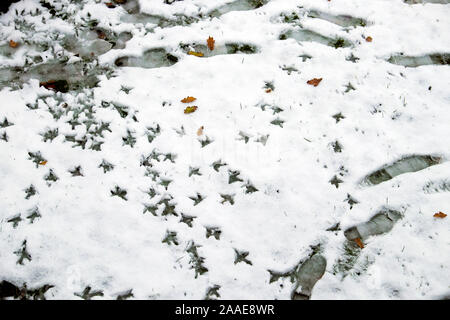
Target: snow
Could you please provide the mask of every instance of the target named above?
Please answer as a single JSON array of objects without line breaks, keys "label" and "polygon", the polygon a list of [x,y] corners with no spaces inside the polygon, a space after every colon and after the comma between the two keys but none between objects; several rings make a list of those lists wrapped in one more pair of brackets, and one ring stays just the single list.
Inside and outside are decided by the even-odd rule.
[{"label": "snow", "polygon": [[[389,63],[389,57],[401,54],[414,57],[450,53],[449,5],[438,3],[409,4],[402,1],[272,0],[255,9],[249,1],[184,0],[165,5],[162,0],[140,0],[140,13],[126,13],[134,2],[110,10],[102,1],[46,0],[58,10],[54,17],[36,0],[25,0],[15,4],[0,19],[0,125],[5,118],[14,125],[0,128],[0,137],[6,132],[8,142],[0,139],[0,279],[32,288],[53,284],[44,297],[48,299],[78,299],[87,286],[104,294],[92,299],[113,299],[130,289],[135,299],[204,299],[209,288],[219,286],[220,299],[290,299],[293,291],[300,292],[298,280],[314,288],[304,288],[311,299],[437,299],[449,293],[449,220],[432,217],[435,212],[450,212],[450,194],[443,181],[450,180],[450,119],[450,66],[436,63],[410,67]],[[362,250],[345,238],[344,231],[357,225],[362,226],[385,208],[397,211],[403,216],[381,234],[364,237]],[[393,178],[372,186],[362,183],[367,176],[408,156],[439,156],[440,162],[429,167],[419,159],[413,164],[390,167]],[[38,83],[56,77],[77,83],[84,75],[83,62],[100,83],[64,93],[45,89]],[[307,280],[305,261],[322,261],[326,258],[326,271],[316,283]],[[88,24],[98,19],[98,26],[116,34],[99,41]],[[281,41],[279,35],[294,30],[312,31],[310,39],[291,37]],[[25,240],[30,259],[19,265],[17,252]],[[296,282],[285,276],[271,282],[270,272],[296,274]],[[62,75],[51,63],[56,60],[72,65]],[[131,32],[132,38],[124,37],[121,46],[109,48],[122,32]],[[230,44],[245,45],[253,51],[229,52]],[[39,54],[44,60],[26,67],[26,57]],[[236,252],[247,252],[250,263],[236,262]],[[40,153],[46,164],[33,163],[28,153]],[[205,46],[207,37],[214,36],[216,49],[210,52]],[[58,127],[57,137],[44,141],[43,134]],[[345,15],[357,18],[349,25],[336,24]],[[25,188],[34,185],[37,194],[25,199]],[[104,159],[115,167],[107,173],[99,166]],[[305,83],[312,78],[323,78],[317,88]],[[51,169],[58,178],[57,182],[43,179]],[[205,57],[188,56],[187,51],[200,49]],[[175,232],[178,245],[162,241]],[[31,222],[28,216],[37,207],[41,216]],[[221,231],[219,239],[206,233],[212,227]],[[189,105],[179,101],[189,95],[198,99]],[[193,114],[184,114],[184,108],[195,105],[199,107]],[[24,24],[19,21],[32,22],[34,30],[16,27]],[[350,45],[341,46],[327,41],[345,39]],[[126,189],[125,200],[111,192]],[[197,274],[195,260],[208,271]],[[14,51],[8,44],[10,38],[20,44]],[[10,220],[19,214],[22,220],[14,227]],[[354,255],[354,262],[342,265],[348,254]],[[285,22],[283,18],[294,13],[300,18]],[[82,177],[69,172],[80,165]],[[49,48],[36,49],[37,43],[48,42]],[[117,59],[127,60],[129,64],[118,68]],[[109,128],[97,133],[101,123],[109,123]],[[191,227],[182,217],[194,217]],[[326,231],[339,222],[338,231]],[[63,39],[72,39],[73,44],[67,47]],[[227,165],[213,168],[217,160]],[[198,168],[199,174],[189,174],[192,168]],[[15,9],[27,12],[16,17]],[[429,186],[442,186],[429,193]],[[47,70],[41,79],[37,70]],[[20,73],[11,67],[24,67]],[[93,146],[101,141],[100,151]],[[315,11],[317,18],[307,15]],[[203,135],[196,133],[203,126]]]}]

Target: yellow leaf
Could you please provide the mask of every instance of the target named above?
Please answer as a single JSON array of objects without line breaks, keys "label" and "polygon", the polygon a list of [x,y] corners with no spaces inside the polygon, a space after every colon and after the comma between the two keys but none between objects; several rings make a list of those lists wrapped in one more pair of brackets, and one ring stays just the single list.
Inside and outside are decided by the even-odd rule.
[{"label": "yellow leaf", "polygon": [[184,111],[185,114],[189,114],[194,112],[196,111],[198,107],[196,106],[188,106],[190,107],[186,107]]},{"label": "yellow leaf", "polygon": [[189,55],[193,55],[199,57],[203,57],[204,55],[204,54],[200,52],[190,51],[188,53]]},{"label": "yellow leaf", "polygon": [[194,97],[189,96],[181,100],[182,103],[189,103],[194,101],[197,99]]},{"label": "yellow leaf", "polygon": [[44,161],[39,162],[39,165],[46,165],[48,161],[44,160]]}]

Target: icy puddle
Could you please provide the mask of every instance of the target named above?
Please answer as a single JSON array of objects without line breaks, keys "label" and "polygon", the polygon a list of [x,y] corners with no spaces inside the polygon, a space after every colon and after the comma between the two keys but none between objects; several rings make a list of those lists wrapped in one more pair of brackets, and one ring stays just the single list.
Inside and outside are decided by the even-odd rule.
[{"label": "icy puddle", "polygon": [[174,15],[174,19],[169,19],[165,17],[143,13],[137,13],[125,15],[121,17],[121,21],[127,23],[139,24],[140,23],[145,25],[148,24],[152,24],[162,28],[165,28],[177,26],[186,26],[196,22],[200,21],[200,18],[198,17],[187,16],[179,14]]},{"label": "icy puddle", "polygon": [[393,64],[400,65],[407,67],[415,67],[427,65],[450,65],[450,53],[445,53],[441,54],[437,53],[433,54],[421,56],[409,56],[399,55],[391,56],[387,61]]},{"label": "icy puddle", "polygon": [[419,171],[427,168],[434,165],[441,164],[442,158],[434,156],[426,155],[414,155],[412,156],[408,156],[397,161],[390,165],[387,165],[380,169],[370,174],[364,178],[362,183],[366,185],[376,185],[389,180],[399,175],[407,173]]},{"label": "icy puddle", "polygon": [[64,49],[79,56],[89,59],[99,56],[113,49],[121,49],[125,48],[127,42],[132,38],[132,34],[126,31],[118,34],[102,28],[93,28],[78,35],[69,35],[64,38],[62,42]]},{"label": "icy puddle", "polygon": [[365,19],[353,17],[349,15],[333,15],[320,11],[315,10],[312,10],[308,11],[307,16],[311,18],[317,18],[325,20],[340,26],[343,27],[364,27],[368,25],[368,23]]},{"label": "icy puddle", "polygon": [[165,48],[154,48],[149,50],[145,51],[142,57],[129,56],[121,57],[115,60],[115,65],[119,67],[131,67],[152,68],[165,67],[170,66],[178,62],[178,58],[175,56],[167,52]]},{"label": "icy puddle", "polygon": [[43,86],[47,83],[52,87],[52,83],[57,85],[63,89],[58,91],[66,92],[72,90],[78,90],[84,88],[92,88],[96,86],[99,81],[98,76],[102,74],[107,74],[112,71],[106,67],[101,67],[89,68],[89,66],[82,62],[78,62],[67,64],[66,62],[52,61],[47,63],[41,64],[25,69],[21,67],[0,69],[0,88],[13,85],[20,88],[23,84],[31,79],[37,79]]},{"label": "icy puddle", "polygon": [[[197,16],[188,16],[181,14],[174,14],[174,19],[170,19],[161,16],[148,14],[141,12],[138,2],[123,7],[129,13],[121,17],[121,21],[128,23],[136,23],[148,24],[146,23],[154,24],[162,28],[177,26],[185,26],[200,21],[203,17],[203,15]],[[218,18],[227,13],[237,11],[246,11],[259,8],[269,2],[269,0],[239,0],[223,5],[209,12],[204,15],[210,18]]]},{"label": "icy puddle", "polygon": [[396,222],[402,218],[402,214],[398,211],[389,209],[385,209],[373,216],[370,220],[366,222],[350,228],[344,231],[345,237],[349,240],[353,240],[358,239],[365,240],[370,237],[376,235],[380,235],[389,232],[393,227]]},{"label": "icy puddle", "polygon": [[290,38],[301,42],[305,41],[310,42],[316,42],[324,45],[329,46],[336,48],[345,47],[349,47],[353,44],[347,40],[343,38],[331,38],[323,35],[314,31],[305,29],[297,29],[295,30],[290,30],[281,34],[279,37],[280,40],[285,40]]},{"label": "icy puddle", "polygon": [[237,54],[241,53],[246,54],[253,54],[258,53],[259,49],[255,45],[243,43],[227,43],[224,45],[215,46],[213,51],[209,50],[207,46],[203,44],[182,45],[182,49],[186,54],[195,55],[201,57],[210,57],[218,55],[229,54]]},{"label": "icy puddle", "polygon": [[213,17],[219,17],[227,13],[234,11],[245,11],[259,8],[268,3],[270,1],[268,0],[237,0],[235,1],[224,5],[216,9],[215,9],[208,14],[208,16]]},{"label": "icy puddle", "polygon": [[[115,65],[119,67],[130,67],[153,68],[165,67],[170,66],[178,62],[179,58],[176,56],[170,53],[164,48],[155,48],[146,51],[142,56],[127,56],[121,57],[115,60]],[[209,50],[206,45],[199,44],[187,45],[183,45],[182,48],[185,54],[195,56],[202,58],[212,57],[218,55],[243,53],[244,54],[253,54],[258,52],[258,48],[253,45],[238,43],[229,43],[221,46],[216,46],[213,51]]]},{"label": "icy puddle", "polygon": [[309,300],[316,282],[320,280],[324,274],[326,269],[327,263],[325,258],[320,254],[315,254],[303,263],[300,267],[297,272],[297,281],[293,292],[291,298],[293,300]]},{"label": "icy puddle", "polygon": [[334,275],[340,275],[344,278],[351,274],[358,275],[368,266],[366,265],[372,262],[362,259],[360,259],[362,251],[368,238],[374,236],[386,234],[392,230],[396,222],[403,218],[403,214],[399,211],[387,208],[383,208],[378,213],[371,217],[368,221],[349,228],[344,231],[344,235],[346,239],[342,246],[342,251],[340,256],[336,261],[332,268]]},{"label": "icy puddle", "polygon": [[320,245],[310,247],[312,251],[310,255],[299,262],[295,267],[288,271],[281,273],[273,271],[269,271],[270,275],[270,283],[277,281],[281,278],[288,280],[293,284],[293,288],[290,297],[291,300],[309,300],[312,294],[312,291],[317,282],[322,278],[326,270],[327,262],[325,258],[320,251]]}]

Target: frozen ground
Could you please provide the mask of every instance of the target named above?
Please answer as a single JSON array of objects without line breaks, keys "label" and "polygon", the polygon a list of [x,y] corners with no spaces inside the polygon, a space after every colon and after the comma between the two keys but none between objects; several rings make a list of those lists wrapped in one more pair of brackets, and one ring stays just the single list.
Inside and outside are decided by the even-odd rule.
[{"label": "frozen ground", "polygon": [[[61,299],[440,299],[450,294],[449,218],[433,214],[450,212],[450,6],[447,1],[355,0],[227,0],[141,1],[25,0],[14,4],[0,19],[0,280],[2,296]],[[213,51],[207,47],[208,36],[216,40]],[[198,106],[194,113],[184,113],[186,106]],[[181,103],[188,95],[197,98],[191,103]]]}]

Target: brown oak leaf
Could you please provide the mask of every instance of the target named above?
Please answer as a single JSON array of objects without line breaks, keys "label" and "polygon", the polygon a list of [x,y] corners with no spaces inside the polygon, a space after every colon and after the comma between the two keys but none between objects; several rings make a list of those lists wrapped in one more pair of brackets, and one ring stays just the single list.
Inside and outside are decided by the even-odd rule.
[{"label": "brown oak leaf", "polygon": [[356,243],[361,249],[364,248],[364,245],[360,238],[355,238],[354,240]]},{"label": "brown oak leaf", "polygon": [[12,48],[17,48],[19,44],[16,42],[12,40],[9,41],[9,46]]},{"label": "brown oak leaf", "polygon": [[212,50],[210,51],[214,50],[215,41],[213,37],[209,36],[209,38],[207,40],[207,45],[209,49],[210,50]]},{"label": "brown oak leaf", "polygon": [[442,212],[437,212],[439,213],[435,213],[433,217],[437,218],[441,218],[442,219],[446,217],[447,216],[446,214]]},{"label": "brown oak leaf", "polygon": [[189,96],[181,100],[182,103],[189,103],[194,101],[197,99],[194,97]]},{"label": "brown oak leaf", "polygon": [[312,79],[307,81],[307,84],[312,85],[316,87],[317,87],[322,80],[322,78],[314,78]]}]

